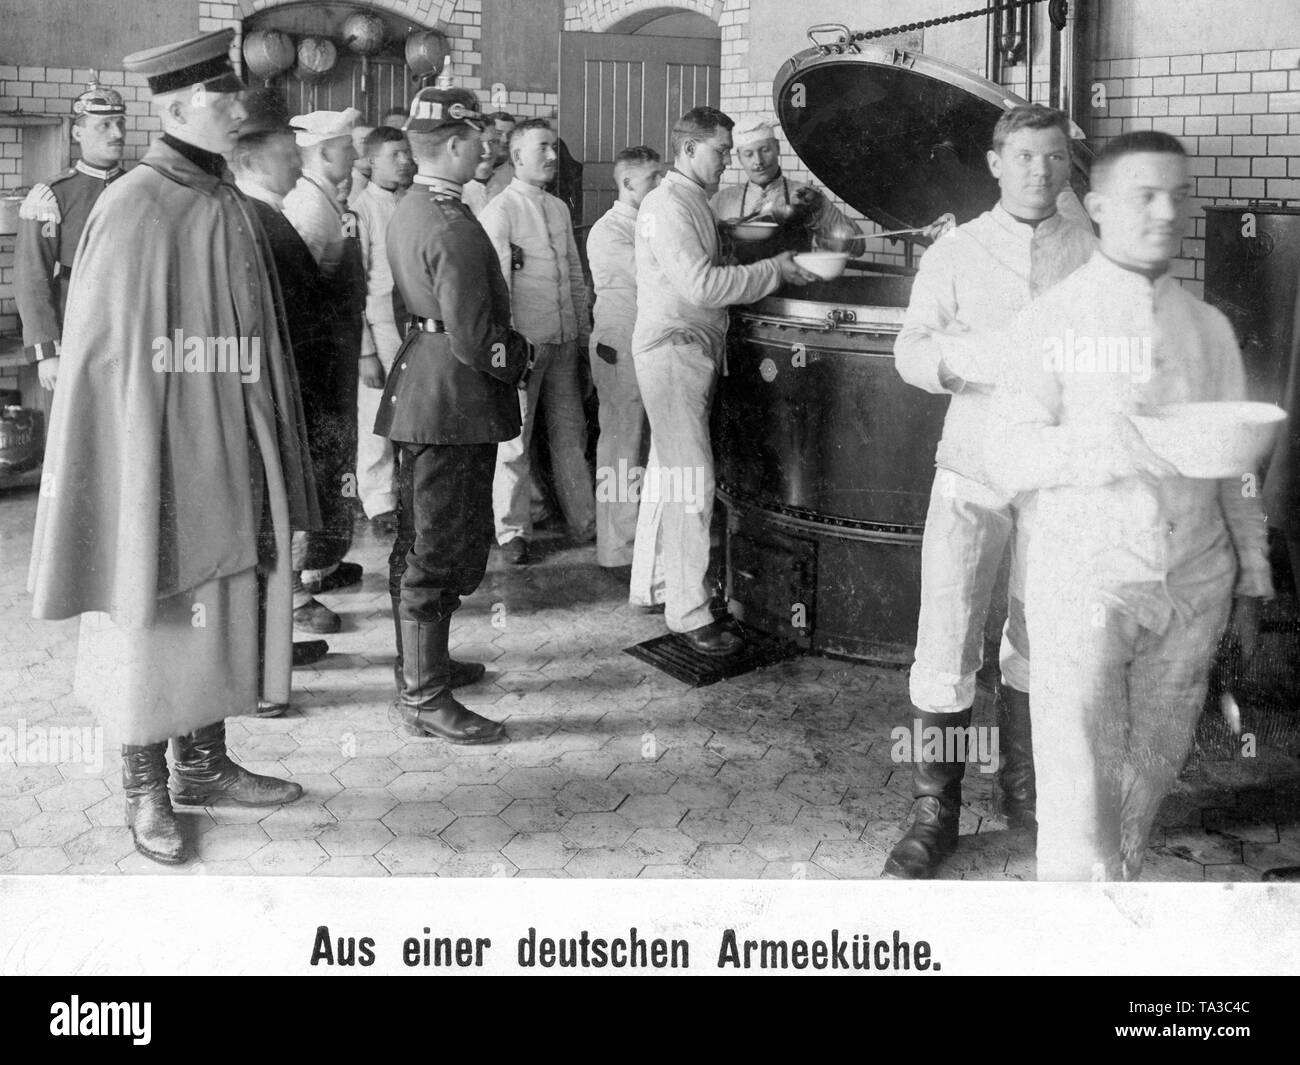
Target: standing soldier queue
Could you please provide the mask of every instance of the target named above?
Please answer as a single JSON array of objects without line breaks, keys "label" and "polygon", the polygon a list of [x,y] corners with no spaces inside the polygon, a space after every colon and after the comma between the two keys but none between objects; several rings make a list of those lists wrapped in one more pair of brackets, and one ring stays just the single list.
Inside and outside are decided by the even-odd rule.
[{"label": "standing soldier queue", "polygon": [[[785,177],[773,128],[697,106],[672,127],[670,168],[650,146],[628,146],[615,161],[616,201],[587,238],[595,302],[592,310],[567,208],[549,192],[560,148],[549,123],[481,112],[474,92],[448,87],[421,89],[406,116],[367,129],[354,109],[287,116],[271,95],[247,92],[230,63],[231,29],[127,56],[124,68],[145,76],[162,132],[134,170],[122,172],[125,105],[115,92],[93,84],[74,104],[77,166],[33,190],[21,209],[16,286],[26,346],[54,400],[29,581],[37,619],[81,618],[76,688],[120,739],[128,823],[139,851],[164,864],[186,860],[175,805],[277,805],[298,799],[300,785],[244,771],[225,749],[225,718],[287,710],[291,668],[325,654],[323,641],[293,642],[293,632],[337,632],[339,616],[315,597],[358,585],[361,567],[347,561],[355,503],[393,540],[388,577],[395,631],[395,712],[412,734],[462,745],[502,742],[506,728],[460,704],[453,692],[484,677],[485,666],[450,657],[451,619],[484,578],[492,546],[525,565],[535,504],[529,445],[535,410],[544,405],[562,514],[576,543],[595,540],[598,564],[627,575],[631,605],[664,613],[667,628],[697,652],[723,659],[743,649],[743,635],[716,603],[709,562],[714,478],[709,424],[732,306],[817,279],[794,260],[800,240],[856,250],[862,233],[819,192]],[[1011,823],[1037,832],[1041,879],[1135,879],[1154,814],[1186,754],[1217,637],[1230,623],[1247,639],[1270,585],[1259,504],[1225,485],[1183,479],[1145,446],[1127,417],[1161,401],[1238,398],[1243,390],[1240,356],[1227,322],[1168,276],[1186,218],[1188,159],[1177,139],[1147,132],[1116,137],[1098,157],[1084,215],[1067,186],[1070,127],[1058,111],[1023,105],[999,120],[988,159],[1001,201],[964,226],[935,223],[897,346],[897,370],[914,386],[952,395],[924,538],[921,619],[910,690],[920,728],[968,727],[988,614],[1008,595],[998,719],[1006,737],[1000,795]],[[911,823],[883,870],[889,878],[930,878],[956,845],[964,762],[916,759]],[[1073,379],[1044,369],[1042,347],[1063,328],[1155,337],[1155,370],[1148,382]],[[586,461],[580,366],[585,351],[600,402],[599,466],[642,473],[640,502],[595,488]],[[782,241],[731,262],[717,223],[762,209],[789,223]],[[746,182],[716,193],[736,149]],[[995,586],[1008,544],[1014,549],[1009,592]],[[690,499],[658,488],[693,474]]]}]

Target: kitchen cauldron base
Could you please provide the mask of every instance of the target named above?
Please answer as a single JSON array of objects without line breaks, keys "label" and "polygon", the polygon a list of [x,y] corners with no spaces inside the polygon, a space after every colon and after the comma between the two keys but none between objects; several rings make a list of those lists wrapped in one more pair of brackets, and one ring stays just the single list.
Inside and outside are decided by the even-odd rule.
[{"label": "kitchen cauldron base", "polygon": [[909,668],[913,661],[920,591],[920,530],[838,525],[814,517],[781,512],[751,503],[720,488],[718,496],[726,511],[727,595],[731,613],[749,627],[787,641],[809,652],[890,668]]}]

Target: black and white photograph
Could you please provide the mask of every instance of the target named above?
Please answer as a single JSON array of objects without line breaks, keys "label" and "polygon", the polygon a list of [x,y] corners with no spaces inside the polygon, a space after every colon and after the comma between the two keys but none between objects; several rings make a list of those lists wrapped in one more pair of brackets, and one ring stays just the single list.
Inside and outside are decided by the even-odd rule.
[{"label": "black and white photograph", "polygon": [[[0,0],[0,972],[47,975],[303,975],[333,971],[1276,975],[1300,971],[1300,146],[1300,5],[1278,0]],[[1196,1001],[1134,1000],[1105,1021],[1248,1039],[1252,1019],[1207,983]],[[51,1036],[147,1035],[75,998],[52,1007]]]}]

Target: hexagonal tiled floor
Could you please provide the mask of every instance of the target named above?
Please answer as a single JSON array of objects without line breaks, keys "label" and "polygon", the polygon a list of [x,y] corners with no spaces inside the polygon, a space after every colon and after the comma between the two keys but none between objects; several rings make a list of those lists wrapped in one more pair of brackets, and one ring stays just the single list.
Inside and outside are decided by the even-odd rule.
[{"label": "hexagonal tiled floor", "polygon": [[[367,571],[361,587],[322,598],[344,618],[325,661],[295,674],[294,711],[279,720],[231,719],[230,750],[247,766],[297,779],[306,790],[303,800],[280,809],[217,808],[185,814],[183,829],[195,854],[188,871],[239,875],[875,878],[909,811],[908,771],[890,762],[890,728],[909,719],[905,674],[816,657],[801,658],[701,690],[687,688],[622,653],[622,648],[661,632],[663,619],[629,612],[616,576],[595,566],[593,549],[568,549],[552,536],[538,539],[540,561],[524,569],[493,562],[486,581],[454,620],[453,643],[460,656],[489,662],[487,678],[460,693],[465,702],[508,725],[510,744],[464,749],[410,736],[390,719],[392,634],[386,586],[386,546],[360,525],[353,556]],[[1269,869],[1300,864],[1300,762],[1264,747],[1251,760],[1207,743],[1161,811],[1143,875],[1152,880],[1256,881]],[[167,871],[135,853],[124,820],[116,750],[104,748],[101,757],[55,763],[25,753],[0,763],[0,873],[158,873]],[[0,538],[7,564],[0,576],[0,727],[29,732],[96,724],[71,695],[78,623],[31,622],[24,584],[36,496],[26,491],[0,493]],[[940,874],[949,879],[1027,879],[1033,876],[1032,841],[993,817],[989,778],[968,779],[962,845]]]}]

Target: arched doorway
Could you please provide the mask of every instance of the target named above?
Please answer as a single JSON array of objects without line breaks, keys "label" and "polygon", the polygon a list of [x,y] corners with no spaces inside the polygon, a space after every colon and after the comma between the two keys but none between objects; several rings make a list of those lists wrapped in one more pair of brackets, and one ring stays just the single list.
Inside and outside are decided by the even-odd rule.
[{"label": "arched doorway", "polygon": [[574,156],[583,162],[581,219],[576,219],[582,232],[604,213],[616,197],[613,175],[613,158],[623,147],[646,144],[669,156],[669,135],[673,122],[691,107],[720,103],[720,30],[714,20],[702,14],[669,6],[643,8],[614,23],[608,32],[565,32],[560,35],[559,132]]}]

